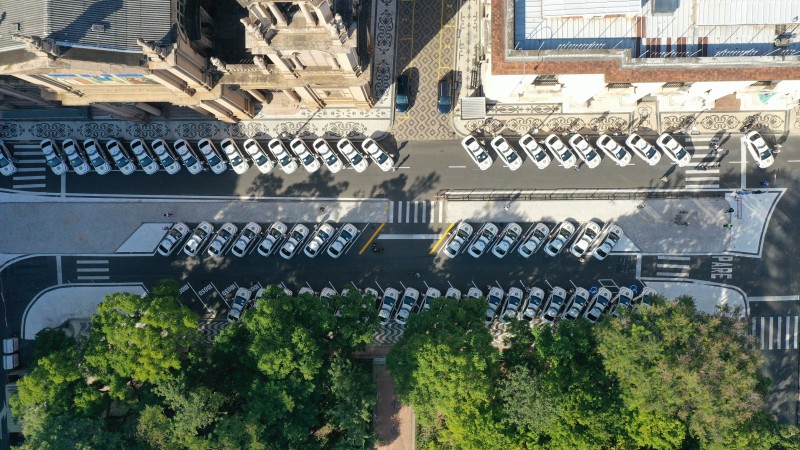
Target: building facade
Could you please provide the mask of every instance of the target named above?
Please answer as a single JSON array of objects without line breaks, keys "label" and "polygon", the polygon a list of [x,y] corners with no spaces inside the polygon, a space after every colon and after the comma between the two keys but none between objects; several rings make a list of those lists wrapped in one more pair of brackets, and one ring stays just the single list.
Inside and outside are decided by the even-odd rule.
[{"label": "building facade", "polygon": [[[366,108],[371,106],[368,60],[363,57],[369,44],[365,26],[359,28],[356,20],[361,13],[357,0],[334,3],[328,0],[301,1],[205,0],[135,0],[88,1],[79,5],[55,0],[0,0],[7,17],[0,25],[0,75],[8,75],[41,87],[42,101],[62,105],[91,105],[124,119],[146,121],[149,116],[160,114],[158,103],[189,107],[225,122],[233,123],[262,114],[293,112],[302,107],[316,109],[331,105],[345,105]],[[12,97],[20,91],[7,83],[1,92]]]},{"label": "building facade", "polygon": [[715,108],[733,110],[779,110],[795,107],[800,99],[800,39],[795,39],[795,31],[800,25],[800,2],[788,0],[637,0],[564,2],[560,0],[490,0],[491,44],[486,45],[487,61],[482,67],[483,88],[486,98],[500,102],[522,102],[558,104],[563,112],[634,111],[643,98],[657,103],[660,110],[679,111],[701,111]]}]

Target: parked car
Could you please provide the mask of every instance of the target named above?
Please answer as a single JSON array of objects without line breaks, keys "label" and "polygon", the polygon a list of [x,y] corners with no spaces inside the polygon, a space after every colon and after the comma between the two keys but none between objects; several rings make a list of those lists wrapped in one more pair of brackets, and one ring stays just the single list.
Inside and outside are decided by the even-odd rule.
[{"label": "parked car", "polygon": [[755,131],[751,131],[745,135],[745,143],[751,155],[756,162],[759,168],[766,168],[770,166],[774,163],[774,158],[772,152],[759,132]]},{"label": "parked car", "polygon": [[494,286],[490,288],[487,298],[488,307],[485,314],[485,321],[487,324],[491,323],[494,319],[499,309],[502,304],[505,292],[501,288]]},{"label": "parked car", "polygon": [[391,321],[394,310],[398,302],[399,296],[399,290],[390,287],[385,290],[378,315],[382,325],[388,324]]},{"label": "parked car", "polygon": [[467,298],[480,299],[484,297],[483,292],[478,288],[473,286],[468,289],[467,294]]},{"label": "parked car", "polygon": [[191,230],[183,222],[179,222],[172,225],[160,242],[157,248],[158,253],[164,256],[169,256],[186,236]]},{"label": "parked car", "polygon": [[145,173],[149,175],[156,173],[159,169],[158,163],[154,160],[154,155],[148,147],[144,140],[137,138],[130,141],[130,147],[134,156]]},{"label": "parked car", "polygon": [[111,139],[106,142],[106,150],[113,160],[115,164],[123,175],[131,175],[136,169],[135,165],[127,151],[122,146],[119,142],[113,139]]},{"label": "parked car", "polygon": [[522,304],[523,300],[523,291],[519,288],[513,287],[509,289],[506,299],[504,310],[499,316],[500,321],[503,323],[507,323],[515,319]]},{"label": "parked car", "polygon": [[581,316],[588,306],[590,299],[590,293],[585,289],[578,286],[570,299],[567,309],[562,315],[563,319],[575,320]]},{"label": "parked car", "polygon": [[668,133],[663,133],[656,139],[656,145],[671,159],[680,167],[688,165],[691,160],[691,156],[677,140]]},{"label": "parked car", "polygon": [[270,226],[264,238],[259,245],[257,249],[259,254],[266,257],[271,255],[280,240],[282,240],[288,229],[286,225],[279,221],[277,221]]},{"label": "parked car", "polygon": [[209,222],[203,221],[196,227],[184,246],[184,253],[189,256],[196,256],[201,249],[214,233],[214,227]]},{"label": "parked car", "polygon": [[552,324],[560,314],[566,303],[566,291],[560,287],[553,287],[541,317],[544,322],[548,324]]},{"label": "parked car", "polygon": [[534,321],[538,316],[545,302],[545,292],[540,288],[534,287],[530,289],[525,306],[520,313],[520,319],[528,322],[532,327]]},{"label": "parked car", "polygon": [[578,258],[582,258],[584,256],[601,233],[601,226],[595,222],[590,220],[583,225],[577,237],[570,248],[571,253]]},{"label": "parked car", "polygon": [[107,158],[103,153],[101,148],[97,140],[93,138],[84,140],[83,145],[87,158],[98,175],[105,175],[111,171],[111,166]]},{"label": "parked car", "polygon": [[58,147],[56,143],[51,139],[43,139],[40,143],[40,147],[46,160],[47,165],[49,166],[54,175],[61,175],[67,171],[68,167],[65,161],[65,155]]},{"label": "parked car", "polygon": [[458,301],[462,298],[462,294],[460,290],[451,286],[452,287],[449,287],[445,294],[445,298],[451,300]]},{"label": "parked car", "polygon": [[446,114],[450,113],[452,106],[451,91],[451,87],[449,79],[440,79],[438,86],[438,96],[437,111],[441,114]]},{"label": "parked car", "polygon": [[594,147],[589,144],[588,140],[579,134],[575,134],[569,138],[569,142],[570,146],[580,159],[584,161],[589,168],[596,168],[600,163],[601,159]]},{"label": "parked car", "polygon": [[375,140],[371,138],[366,138],[361,145],[364,151],[378,166],[384,172],[390,171],[394,166],[395,162],[387,152],[379,146]]},{"label": "parked car", "polygon": [[247,139],[243,144],[244,151],[249,155],[257,169],[263,174],[268,174],[273,170],[275,163],[267,154],[255,139]]},{"label": "parked car", "polygon": [[480,229],[477,237],[469,248],[468,251],[470,255],[476,258],[480,257],[495,239],[499,231],[497,226],[491,223],[486,223]]},{"label": "parked car", "polygon": [[356,149],[350,140],[342,137],[337,143],[337,148],[342,155],[346,158],[357,173],[361,173],[365,171],[368,166],[368,162]]},{"label": "parked car", "polygon": [[[165,170],[170,176],[180,171],[181,167],[179,163],[176,159],[176,156],[165,141],[161,139],[156,139],[150,144],[156,156]],[[199,170],[203,170],[201,166]]]},{"label": "parked car", "polygon": [[546,240],[550,232],[549,227],[542,223],[537,223],[525,238],[518,248],[518,253],[525,258],[528,258],[535,253],[536,253]]},{"label": "parked car", "polygon": [[621,146],[609,136],[605,134],[601,134],[595,144],[610,158],[618,165],[622,167],[628,165],[632,158],[631,154],[626,149]]},{"label": "parked car", "polygon": [[238,228],[233,224],[229,222],[225,222],[216,233],[207,249],[207,254],[215,257],[222,256],[235,235],[238,231]]},{"label": "parked car", "polygon": [[67,139],[62,142],[62,147],[65,155],[70,164],[77,175],[84,175],[90,171],[90,167],[86,160],[83,152],[80,148],[75,140],[71,139]]},{"label": "parked car", "polygon": [[174,148],[179,157],[191,175],[199,174],[203,170],[203,166],[197,156],[196,152],[186,140],[182,139],[177,139],[174,144]]},{"label": "parked car", "polygon": [[576,157],[556,134],[550,134],[544,141],[545,146],[554,156],[555,160],[559,162],[565,169],[569,169],[576,165],[577,161]]},{"label": "parked car", "polygon": [[238,257],[242,257],[246,255],[251,248],[257,241],[258,237],[262,231],[262,227],[258,224],[254,222],[249,222],[245,226],[232,246],[231,253]]},{"label": "parked car", "polygon": [[325,139],[319,138],[313,142],[312,146],[314,150],[319,156],[331,172],[335,174],[342,170],[344,165],[339,156],[332,149]]},{"label": "parked car", "polygon": [[522,164],[522,160],[517,152],[513,149],[508,141],[502,136],[497,136],[489,143],[503,161],[507,164],[509,169],[513,171],[517,170]]},{"label": "parked car", "polygon": [[252,295],[252,291],[248,288],[240,287],[236,291],[232,305],[227,317],[229,322],[236,322],[240,320],[241,316],[248,304]]},{"label": "parked car", "polygon": [[1,139],[0,142],[0,174],[7,176],[13,175],[17,170],[10,152]]},{"label": "parked car", "polygon": [[455,230],[446,241],[443,249],[443,253],[450,258],[453,258],[459,254],[463,247],[473,234],[473,227],[469,224],[461,220],[455,228]]},{"label": "parked car", "polygon": [[236,174],[244,174],[249,168],[249,164],[233,139],[226,138],[221,141],[220,146],[222,150],[229,162],[232,168]]},{"label": "parked car", "polygon": [[592,323],[596,323],[604,312],[608,310],[611,304],[612,299],[612,295],[611,291],[604,287],[601,287],[594,296],[590,306],[584,315],[585,318]]},{"label": "parked car", "polygon": [[623,235],[623,231],[618,225],[610,224],[600,245],[592,252],[592,256],[596,259],[601,261],[605,259],[608,255],[619,242]]},{"label": "parked car", "polygon": [[199,141],[197,145],[200,153],[202,154],[210,169],[215,174],[223,174],[228,168],[220,153],[211,141],[210,139],[204,138]]},{"label": "parked car", "polygon": [[287,174],[291,174],[295,172],[299,166],[295,158],[291,156],[281,140],[277,138],[273,138],[268,142],[267,147],[269,151],[278,162],[279,167]]},{"label": "parked car", "polygon": [[285,259],[291,259],[296,253],[309,234],[309,230],[304,224],[295,224],[295,225],[290,232],[286,241],[282,246],[279,253]]},{"label": "parked car", "polygon": [[305,255],[311,258],[315,258],[336,233],[336,228],[329,223],[325,222],[319,226],[319,227],[311,237],[304,249]]},{"label": "parked car", "polygon": [[492,164],[492,160],[489,154],[484,147],[474,136],[468,135],[462,141],[462,146],[467,152],[470,157],[478,166],[480,170],[487,170]]},{"label": "parked car", "polygon": [[498,242],[492,247],[492,252],[496,257],[501,258],[507,255],[520,239],[523,231],[521,227],[517,224],[512,222],[512,223],[507,224],[499,236]]},{"label": "parked car", "polygon": [[360,233],[359,229],[352,224],[346,223],[341,228],[334,238],[332,243],[327,249],[327,254],[333,258],[337,258],[347,251],[347,250],[357,238]]},{"label": "parked car", "polygon": [[652,166],[657,164],[660,162],[661,156],[660,152],[643,138],[636,133],[632,133],[626,140],[626,144],[631,151],[643,159],[647,164]]},{"label": "parked car", "polygon": [[303,140],[299,138],[295,138],[290,141],[290,149],[298,158],[301,165],[305,168],[308,173],[315,173],[322,165],[315,155],[311,153]]},{"label": "parked car", "polygon": [[645,305],[649,306],[652,305],[655,299],[658,295],[657,291],[650,287],[645,286],[640,294],[633,299],[633,302],[641,305]]},{"label": "parked car", "polygon": [[519,143],[520,147],[527,153],[531,161],[540,169],[544,169],[550,164],[551,160],[550,156],[547,153],[537,142],[533,136],[529,134],[525,134],[520,138]]},{"label": "parked car", "polygon": [[437,289],[432,287],[428,287],[420,303],[421,306],[420,309],[422,311],[430,309],[430,304],[432,300],[441,297],[441,292]]},{"label": "parked car", "polygon": [[612,307],[611,312],[614,317],[619,317],[622,310],[630,310],[633,306],[634,293],[630,288],[626,287],[621,287],[619,291],[612,301]]},{"label": "parked car", "polygon": [[560,253],[575,233],[575,227],[569,221],[563,221],[554,231],[549,241],[545,246],[544,251],[551,256],[555,256]]},{"label": "parked car", "polygon": [[409,77],[405,74],[401,74],[397,79],[396,87],[395,102],[395,108],[397,112],[404,113],[408,111],[409,107]]},{"label": "parked car", "polygon": [[395,322],[401,325],[405,325],[406,324],[411,313],[417,304],[419,297],[419,291],[416,289],[408,286],[404,291],[402,300],[399,308],[395,314],[394,319]]}]

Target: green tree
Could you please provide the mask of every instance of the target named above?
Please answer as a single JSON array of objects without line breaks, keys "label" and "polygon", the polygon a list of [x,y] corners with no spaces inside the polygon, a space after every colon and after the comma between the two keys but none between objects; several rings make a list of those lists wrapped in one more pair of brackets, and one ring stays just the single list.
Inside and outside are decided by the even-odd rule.
[{"label": "green tree", "polygon": [[165,280],[145,297],[127,293],[114,294],[105,298],[92,320],[93,332],[86,355],[87,362],[102,374],[108,376],[115,375],[123,380],[106,380],[115,387],[129,379],[138,382],[158,383],[175,376],[182,366],[184,354],[195,349],[195,345],[199,342],[198,316],[178,302],[178,284],[173,280]]},{"label": "green tree", "polygon": [[[748,333],[746,321],[735,311],[723,308],[716,315],[697,312],[693,299],[682,296],[673,303],[659,299],[650,306],[636,309],[619,320],[606,320],[596,331],[606,371],[618,380],[622,396],[631,418],[628,431],[639,446],[661,449],[674,448],[693,442],[704,448],[769,448],[771,444],[767,435],[773,432],[763,424],[763,415],[767,385],[758,370],[761,363],[752,338]],[[756,427],[750,426],[757,422],[761,424]]]},{"label": "green tree", "polygon": [[404,334],[387,356],[387,366],[394,380],[398,397],[413,406],[421,426],[434,431],[424,431],[436,439],[431,445],[462,448],[507,448],[509,441],[505,436],[493,401],[495,394],[493,385],[496,379],[499,353],[491,344],[491,336],[483,321],[486,304],[483,300],[467,299],[459,303],[445,300],[434,301],[430,309],[411,317]]},{"label": "green tree", "polygon": [[325,409],[325,415],[334,430],[338,435],[338,439],[334,440],[334,447],[345,449],[374,447],[374,435],[372,431],[372,413],[377,401],[374,381],[370,375],[355,365],[348,359],[338,356],[332,359],[328,371],[327,402]]}]

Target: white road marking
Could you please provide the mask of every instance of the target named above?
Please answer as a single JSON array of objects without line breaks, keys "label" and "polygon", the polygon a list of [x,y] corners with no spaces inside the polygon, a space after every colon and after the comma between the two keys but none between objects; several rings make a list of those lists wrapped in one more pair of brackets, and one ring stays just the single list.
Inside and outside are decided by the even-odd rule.
[{"label": "white road marking", "polygon": [[769,317],[769,344],[768,349],[771,350],[773,349],[773,317]]},{"label": "white road marking", "polygon": [[717,177],[687,177],[686,179],[687,183],[689,181],[710,181],[719,180],[719,179],[718,175]]},{"label": "white road marking", "polygon": [[740,138],[741,152],[741,157],[740,161],[741,163],[740,172],[740,176],[741,190],[746,188],[746,150],[744,141],[744,137]]},{"label": "white road marking", "polygon": [[658,269],[659,268],[666,268],[664,269],[670,268],[681,269],[690,270],[691,266],[687,265],[673,264],[657,264]]},{"label": "white road marking", "polygon": [[794,316],[795,321],[794,322],[795,327],[794,328],[794,346],[793,348],[797,349],[798,347],[798,319],[800,319],[800,317],[796,316]]},{"label": "white road marking", "polygon": [[785,296],[760,296],[748,297],[748,302],[772,301],[791,301],[800,300],[800,295],[789,295]]},{"label": "white road marking", "polygon": [[78,260],[77,259],[76,264],[80,265],[83,264],[108,264],[110,260],[97,260],[91,259],[89,260]]},{"label": "white road marking", "polygon": [[402,220],[403,216],[403,206],[404,202],[400,201],[396,203],[398,203],[398,215],[397,213],[398,220]]},{"label": "white road marking", "polygon": [[32,167],[28,168],[18,168],[17,171],[18,173],[27,172],[42,172],[46,171],[46,167]]},{"label": "white road marking", "polygon": [[31,176],[14,176],[13,179],[15,181],[26,181],[39,180],[43,180],[47,178],[43,175],[33,175]]},{"label": "white road marking", "polygon": [[380,234],[375,240],[438,240],[441,236],[438,234]]},{"label": "white road marking", "polygon": [[800,160],[787,160],[787,162],[800,162]]},{"label": "white road marking", "polygon": [[389,203],[388,220],[387,222],[389,223],[393,223],[394,215],[394,211],[395,203],[394,201],[390,201]]},{"label": "white road marking", "polygon": [[61,255],[57,255],[56,257],[57,271],[57,279],[58,285],[59,285],[63,284],[62,263],[62,259]]},{"label": "white road marking", "polygon": [[784,348],[789,350],[790,346],[790,341],[791,333],[790,331],[791,317],[786,317],[784,330],[785,342]]},{"label": "white road marking", "polygon": [[782,317],[777,317],[777,324],[776,337],[778,338],[776,341],[776,347],[779,351],[781,348],[781,343],[782,343],[780,338],[781,334]]},{"label": "white road marking", "polygon": [[761,334],[760,332],[761,349],[763,350],[765,346],[765,317],[761,317],[761,328],[760,326]]},{"label": "white road marking", "polygon": [[690,276],[690,273],[680,272],[656,272],[656,275],[660,277],[679,277],[681,278]]},{"label": "white road marking", "polygon": [[719,188],[719,184],[711,185],[713,184],[703,185],[690,185],[688,184],[684,186],[689,189],[715,189]]},{"label": "white road marking", "polygon": [[659,255],[656,259],[665,260],[671,260],[688,261],[692,258],[684,256]]},{"label": "white road marking", "polygon": [[78,275],[77,280],[82,281],[92,281],[109,280],[110,276],[79,276]]},{"label": "white road marking", "polygon": [[712,173],[710,174],[716,173],[720,173],[719,169],[698,170],[691,169],[684,172],[687,174],[705,174]]},{"label": "white road marking", "polygon": [[439,209],[439,223],[443,223],[444,219],[443,213],[444,209],[444,201],[440,200],[438,201]]},{"label": "white road marking", "polygon": [[466,166],[448,166],[448,168],[466,168]]},{"label": "white road marking", "polygon": [[76,269],[78,273],[94,272],[98,272],[100,273],[105,272],[109,272],[110,268],[91,267],[93,268],[78,268]]}]

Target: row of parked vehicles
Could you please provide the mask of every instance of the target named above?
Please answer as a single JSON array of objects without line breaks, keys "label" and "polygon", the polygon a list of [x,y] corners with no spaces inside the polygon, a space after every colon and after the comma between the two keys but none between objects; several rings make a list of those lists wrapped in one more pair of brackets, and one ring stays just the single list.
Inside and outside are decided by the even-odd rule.
[{"label": "row of parked vehicles", "polygon": [[[501,287],[495,286],[490,287],[486,296],[480,288],[473,286],[467,291],[466,298],[484,299],[488,302],[484,318],[487,326],[497,319],[504,324],[516,319],[526,321],[532,326],[539,320],[544,323],[551,324],[560,319],[574,320],[583,317],[594,324],[605,314],[619,315],[617,308],[629,308],[655,294],[653,289],[645,287],[640,295],[636,296],[631,288],[621,287],[615,295],[607,287],[600,287],[593,296],[585,288],[577,287],[569,297],[566,290],[560,287],[552,287],[547,298],[543,289],[535,287],[525,290],[518,287],[511,287],[506,293]],[[432,299],[442,297],[441,291],[430,286],[423,296],[418,289],[411,287],[405,288],[402,293],[398,290],[390,287],[384,291],[379,309],[379,319],[383,325],[392,322],[402,325],[406,324],[411,313],[429,309]],[[460,290],[450,286],[443,298],[458,301],[463,297]]]},{"label": "row of parked vehicles", "polygon": [[568,250],[578,258],[592,257],[603,261],[623,237],[623,230],[612,222],[602,227],[598,222],[591,220],[577,227],[570,221],[565,220],[552,229],[543,223],[535,223],[526,232],[518,223],[508,223],[502,230],[494,223],[485,223],[474,233],[475,227],[464,221],[459,222],[445,242],[442,251],[448,258],[453,258],[464,252],[475,258],[480,258],[489,248],[494,256],[502,258],[515,250],[521,257],[528,258],[543,247],[546,254],[556,256],[575,238]]},{"label": "row of parked vehicles", "polygon": [[[229,322],[238,322],[246,309],[256,303],[263,295],[266,290],[265,288],[251,288],[241,287],[235,292],[227,318]],[[349,292],[348,288],[343,289],[340,293],[331,287],[324,287],[319,294],[321,300],[327,300],[337,295],[346,296]],[[318,295],[309,287],[303,287],[298,291],[298,296],[309,295],[313,296]],[[366,288],[363,292],[364,295],[379,299],[379,293],[373,288]],[[292,297],[294,292],[282,285],[281,286],[285,294]]]},{"label": "row of parked vehicles", "polygon": [[[589,168],[596,168],[601,162],[602,152],[617,165],[625,166],[631,163],[634,153],[652,167],[661,161],[661,152],[681,168],[691,163],[691,154],[670,133],[663,133],[655,140],[655,146],[636,133],[632,133],[624,141],[624,147],[608,134],[601,134],[592,145],[587,138],[580,134],[573,134],[566,143],[557,134],[551,134],[541,141],[537,141],[532,134],[524,134],[517,143],[539,169],[545,169],[554,160],[563,167],[569,169],[583,162]],[[745,143],[758,166],[764,168],[772,164],[774,160],[772,152],[758,131],[751,131],[745,135]],[[489,143],[500,159],[511,170],[518,170],[522,165],[523,161],[519,151],[503,136],[496,136]],[[482,171],[492,166],[493,159],[479,139],[473,136],[467,136],[462,141],[462,145],[470,157]]]},{"label": "row of parked vehicles", "polygon": [[131,175],[139,167],[147,174],[152,174],[163,168],[170,175],[180,172],[182,165],[191,174],[197,174],[207,168],[217,175],[231,169],[238,174],[244,174],[253,164],[262,174],[269,174],[277,165],[285,174],[293,174],[301,165],[309,174],[317,171],[324,165],[334,174],[349,166],[360,173],[366,170],[371,159],[382,171],[390,171],[395,163],[391,156],[372,138],[366,138],[359,147],[345,137],[336,142],[337,153],[325,139],[320,138],[312,141],[310,149],[305,140],[298,138],[292,139],[287,145],[278,138],[271,139],[266,145],[266,151],[256,139],[247,139],[240,148],[233,139],[227,138],[220,141],[219,148],[209,139],[202,139],[194,146],[185,139],[178,139],[171,145],[163,139],[155,139],[149,144],[142,139],[134,139],[126,146],[114,139],[107,140],[102,146],[95,138],[89,138],[80,143],[74,139],[63,140],[60,147],[51,139],[42,139],[40,146],[48,165],[56,176],[65,173],[70,167],[80,176],[93,170],[102,176],[112,170],[112,162],[123,175]]},{"label": "row of parked vehicles", "polygon": [[248,223],[240,230],[234,223],[226,222],[217,229],[211,223],[204,221],[197,225],[193,231],[186,224],[179,222],[172,225],[157,247],[157,252],[164,256],[170,256],[183,243],[182,252],[188,256],[196,256],[204,252],[211,257],[221,257],[229,251],[239,258],[251,253],[254,247],[260,255],[267,257],[275,253],[288,260],[294,257],[301,249],[306,256],[313,258],[324,252],[333,258],[338,258],[349,250],[359,236],[361,231],[351,223],[346,223],[339,227],[332,221],[327,221],[312,229],[303,224],[295,224],[291,229],[279,220],[265,227],[253,222]]}]

